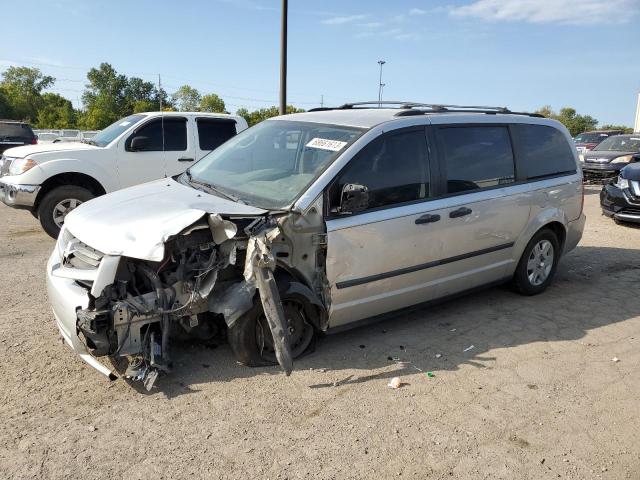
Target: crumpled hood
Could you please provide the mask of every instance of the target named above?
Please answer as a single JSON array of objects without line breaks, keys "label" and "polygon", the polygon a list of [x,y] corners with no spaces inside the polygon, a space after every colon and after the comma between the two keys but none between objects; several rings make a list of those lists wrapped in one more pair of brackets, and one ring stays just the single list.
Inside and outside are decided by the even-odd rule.
[{"label": "crumpled hood", "polygon": [[167,178],[124,189],[92,200],[82,205],[70,213],[65,220],[65,228],[80,241],[105,254],[112,255],[120,255],[153,261],[161,261],[164,257],[164,243],[169,237],[178,233],[195,222],[208,213],[237,216],[256,216],[266,214],[266,210],[238,203],[188,187],[170,178]]},{"label": "crumpled hood", "polygon": [[[99,149],[102,147],[99,147],[80,142],[60,142],[56,143],[29,145],[11,148],[4,151],[4,156],[11,157],[23,158],[29,155],[53,152],[67,151],[90,150]],[[37,161],[37,156],[33,159]]]}]

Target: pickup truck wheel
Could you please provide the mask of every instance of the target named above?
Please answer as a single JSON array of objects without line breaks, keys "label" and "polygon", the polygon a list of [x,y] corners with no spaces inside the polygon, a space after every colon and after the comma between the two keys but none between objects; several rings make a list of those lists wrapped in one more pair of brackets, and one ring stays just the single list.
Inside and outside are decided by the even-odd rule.
[{"label": "pickup truck wheel", "polygon": [[[228,328],[227,337],[236,361],[249,366],[261,366],[277,364],[272,336],[265,317],[260,299],[256,294],[253,307],[234,322],[232,326]],[[308,321],[305,315],[305,306],[299,297],[289,298],[281,293],[281,299],[288,326],[288,337],[293,359],[299,357],[309,349],[315,337],[314,327]]]},{"label": "pickup truck wheel", "polygon": [[95,197],[93,193],[82,187],[67,185],[55,188],[48,192],[41,201],[38,210],[38,217],[43,228],[48,235],[55,239],[58,235],[63,224],[67,214],[81,204]]},{"label": "pickup truck wheel", "polygon": [[513,278],[513,285],[518,292],[524,295],[535,295],[543,292],[549,285],[552,281],[556,271],[558,262],[560,255],[560,246],[556,234],[552,231],[548,229],[543,229],[536,233],[527,245],[520,260]]}]

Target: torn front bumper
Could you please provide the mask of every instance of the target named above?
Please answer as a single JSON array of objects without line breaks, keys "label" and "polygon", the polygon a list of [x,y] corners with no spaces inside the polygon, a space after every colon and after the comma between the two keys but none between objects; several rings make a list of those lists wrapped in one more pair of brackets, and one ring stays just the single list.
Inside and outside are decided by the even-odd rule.
[{"label": "torn front bumper", "polygon": [[87,308],[89,302],[88,289],[78,284],[74,279],[62,276],[61,261],[57,247],[51,255],[47,265],[46,275],[48,296],[56,323],[62,337],[69,347],[90,365],[113,380],[119,377],[113,371],[90,354],[82,340],[78,337],[77,322],[77,310]]}]

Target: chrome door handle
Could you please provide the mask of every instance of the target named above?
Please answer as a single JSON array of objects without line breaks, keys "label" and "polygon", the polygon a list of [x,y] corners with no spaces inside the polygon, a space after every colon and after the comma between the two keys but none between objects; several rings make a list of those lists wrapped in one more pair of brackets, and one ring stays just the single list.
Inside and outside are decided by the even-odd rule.
[{"label": "chrome door handle", "polygon": [[437,214],[425,214],[415,220],[415,224],[422,224],[433,223],[439,221],[441,217]]},{"label": "chrome door handle", "polygon": [[471,209],[466,207],[462,207],[450,212],[449,215],[450,218],[457,218],[462,217],[468,215],[472,213]]}]

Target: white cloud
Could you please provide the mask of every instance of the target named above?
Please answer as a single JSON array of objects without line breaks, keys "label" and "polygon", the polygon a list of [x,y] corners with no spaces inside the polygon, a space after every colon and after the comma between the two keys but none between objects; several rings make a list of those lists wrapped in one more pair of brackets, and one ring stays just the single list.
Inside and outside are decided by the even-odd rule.
[{"label": "white cloud", "polygon": [[369,31],[364,31],[366,32],[360,32],[353,35],[354,38],[359,39],[368,38],[373,36],[374,35],[373,33]]},{"label": "white cloud", "polygon": [[402,33],[394,36],[393,38],[397,40],[417,40],[421,39],[420,34],[414,32],[410,32],[408,33]]},{"label": "white cloud", "polygon": [[403,34],[403,30],[400,28],[394,28],[380,32],[380,35],[385,36],[391,36],[395,37],[395,36]]},{"label": "white cloud", "polygon": [[369,22],[367,23],[363,23],[357,24],[358,27],[369,28],[378,28],[384,25],[384,23],[380,22]]},{"label": "white cloud", "polygon": [[427,14],[427,11],[419,8],[413,8],[409,10],[409,15],[414,16],[418,16]]},{"label": "white cloud", "polygon": [[473,17],[491,21],[520,21],[534,23],[591,24],[602,23],[622,23],[628,21],[631,17],[640,13],[640,3],[636,0],[476,0],[467,5],[452,8],[450,14],[461,17]]},{"label": "white cloud", "polygon": [[326,19],[321,21],[322,24],[329,25],[340,25],[354,22],[363,20],[368,16],[363,14],[358,15],[342,16],[338,16]]}]

